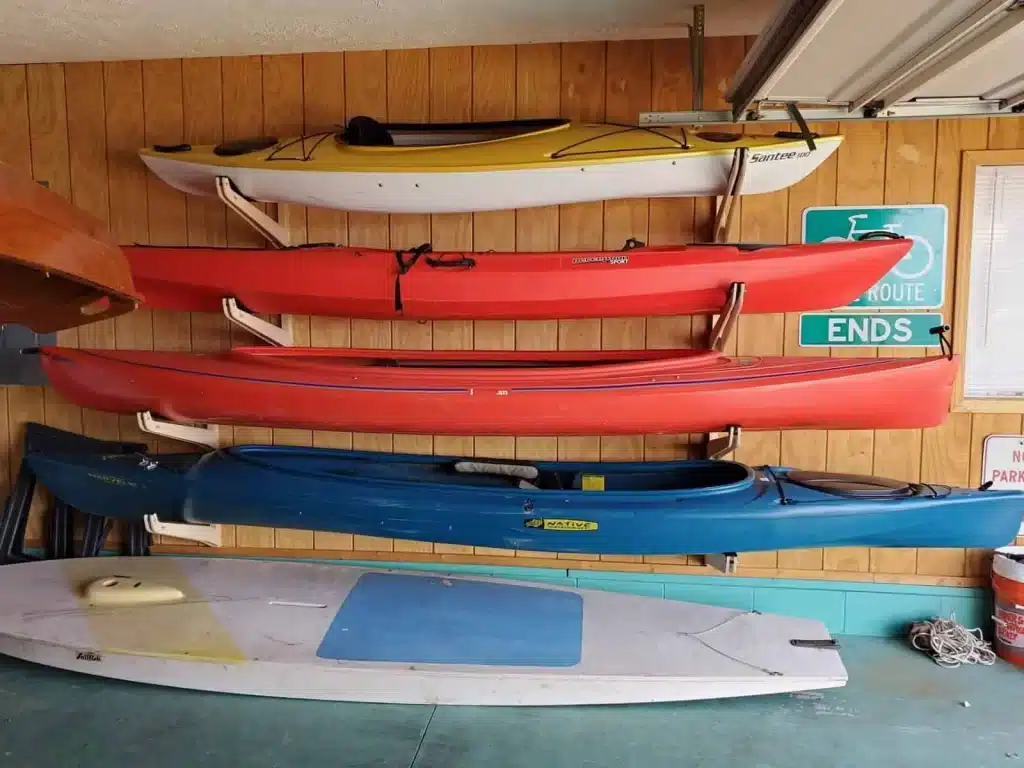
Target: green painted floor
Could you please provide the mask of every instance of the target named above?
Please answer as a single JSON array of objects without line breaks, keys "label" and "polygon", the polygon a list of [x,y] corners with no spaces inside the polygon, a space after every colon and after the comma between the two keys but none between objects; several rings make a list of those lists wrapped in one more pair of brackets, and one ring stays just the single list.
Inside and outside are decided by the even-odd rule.
[{"label": "green painted floor", "polygon": [[688,768],[696,766],[760,768],[941,767],[972,768],[1024,766],[1024,673],[1006,664],[945,670],[894,640],[843,638],[843,656],[851,679],[847,687],[826,692],[671,705],[533,709],[360,705],[263,699],[198,693],[108,681],[51,670],[0,656],[0,768],[66,766],[86,768],[218,766],[329,766],[389,768],[538,768],[559,767]]}]

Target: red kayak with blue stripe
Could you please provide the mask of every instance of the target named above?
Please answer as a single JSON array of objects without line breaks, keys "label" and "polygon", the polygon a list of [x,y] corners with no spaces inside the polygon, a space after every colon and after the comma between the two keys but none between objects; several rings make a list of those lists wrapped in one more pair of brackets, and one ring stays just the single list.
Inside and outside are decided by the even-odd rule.
[{"label": "red kayak with blue stripe", "polygon": [[593,435],[715,432],[735,426],[750,430],[923,428],[941,424],[947,415],[959,358],[939,356],[911,358],[734,357],[706,350],[544,351],[426,351],[252,347],[205,354],[135,350],[93,350],[45,347],[40,350],[45,373],[58,392],[78,406],[119,413],[152,412],[174,421],[307,429],[466,435]]}]

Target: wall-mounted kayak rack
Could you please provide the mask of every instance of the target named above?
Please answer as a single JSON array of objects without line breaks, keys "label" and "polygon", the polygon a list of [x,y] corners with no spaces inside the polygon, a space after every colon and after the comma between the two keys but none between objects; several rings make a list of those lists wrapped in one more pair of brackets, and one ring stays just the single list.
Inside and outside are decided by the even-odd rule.
[{"label": "wall-mounted kayak rack", "polygon": [[220,176],[215,179],[217,196],[226,206],[238,215],[276,248],[285,248],[291,246],[290,237],[287,231],[280,223],[269,216],[260,209],[251,201],[239,192],[228,177]]},{"label": "wall-mounted kayak rack", "polygon": [[149,411],[136,413],[137,425],[141,432],[213,449],[220,447],[217,424],[183,424],[166,420]]},{"label": "wall-mounted kayak rack", "polygon": [[[100,556],[113,523],[111,518],[83,513],[82,541],[77,551],[75,547],[73,517],[79,512],[60,499],[54,499],[46,514],[44,557],[50,559]],[[38,481],[28,461],[23,458],[0,514],[0,565],[33,561],[40,559],[26,551],[26,530]],[[26,427],[25,453],[47,446],[64,451],[103,451],[109,453],[131,453],[145,451],[146,445],[100,440],[72,435],[53,428],[31,424]],[[149,553],[151,533],[145,524],[132,522],[127,525],[121,554],[132,556],[141,556]]]}]

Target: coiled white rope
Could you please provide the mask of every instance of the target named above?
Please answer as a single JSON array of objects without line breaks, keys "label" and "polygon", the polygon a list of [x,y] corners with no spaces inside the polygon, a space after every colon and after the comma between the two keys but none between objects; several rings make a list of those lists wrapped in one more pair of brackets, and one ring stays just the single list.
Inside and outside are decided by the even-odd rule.
[{"label": "coiled white rope", "polygon": [[996,655],[988,642],[984,640],[981,628],[968,629],[955,621],[955,613],[951,613],[949,620],[937,617],[931,619],[914,623],[911,627],[908,636],[912,647],[930,654],[937,665],[947,668],[956,668],[964,664],[974,664],[991,665],[995,663]]}]

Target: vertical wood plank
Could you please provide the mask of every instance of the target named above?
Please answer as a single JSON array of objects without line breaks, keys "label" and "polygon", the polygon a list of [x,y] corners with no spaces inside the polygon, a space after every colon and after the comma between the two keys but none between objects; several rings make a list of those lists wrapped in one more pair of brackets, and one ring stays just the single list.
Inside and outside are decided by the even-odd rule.
[{"label": "vertical wood plank", "polygon": [[[936,139],[936,120],[899,120],[888,123],[886,153],[885,204],[902,204],[932,201],[934,194]],[[913,481],[919,480],[922,458],[922,435],[919,429],[879,430],[875,433],[873,457],[873,472],[877,474]],[[917,572],[917,550],[913,548],[877,549],[871,551],[871,568],[872,572],[905,574]],[[886,357],[921,356],[924,350],[915,349],[881,348],[878,355]]]},{"label": "vertical wood plank", "polygon": [[[385,51],[370,51],[366,52],[346,52],[345,57],[345,85],[346,113],[350,118],[357,115],[366,115],[381,120],[387,120],[387,65]],[[387,214],[349,213],[349,235],[351,244],[387,248],[390,240],[389,219]],[[392,348],[391,322],[353,318],[351,322],[352,345],[361,348]],[[393,436],[388,434],[354,433],[352,437],[353,449],[370,450],[389,452],[393,451]],[[352,543],[356,550],[379,551],[393,551],[393,541],[385,538],[355,535]]]},{"label": "vertical wood plank", "polygon": [[[264,132],[281,137],[301,135],[305,130],[304,103],[303,62],[300,54],[263,56],[261,63],[263,95],[262,100]],[[277,219],[287,230],[292,243],[307,243],[306,210],[302,206],[290,204],[277,204],[276,209]],[[314,549],[314,534],[310,531],[274,528],[274,547],[282,549]],[[282,429],[276,428],[271,430],[273,445],[310,446],[314,443],[312,430]],[[281,319],[291,329],[295,346],[310,346],[310,317],[306,315],[292,315]]]},{"label": "vertical wood plank", "polygon": [[[184,138],[182,62],[178,59],[144,61],[142,66],[143,84],[143,106],[146,144],[177,144]],[[147,176],[148,221],[150,242],[155,245],[186,245],[188,240],[185,195],[150,172]],[[154,348],[170,350],[187,351],[191,350],[191,327],[189,314],[154,309],[153,318]]]},{"label": "vertical wood plank", "polygon": [[[26,67],[19,65],[0,65],[0,112],[4,117],[4,130],[0,131],[0,161],[7,163],[28,177],[33,177],[32,156],[32,140],[30,128],[27,73]],[[6,497],[7,490],[20,465],[22,454],[22,425],[29,421],[44,421],[42,387],[9,386],[0,388],[0,496]],[[35,509],[30,514],[30,526],[26,531],[28,540],[38,542],[41,532],[40,519]]]},{"label": "vertical wood plank", "polygon": [[[552,117],[560,115],[561,47],[557,44],[518,45],[516,53],[516,117],[520,119]],[[557,205],[539,208],[519,209],[515,214],[515,248],[520,251],[555,251],[559,249],[559,210]],[[558,320],[520,320],[515,323],[515,348],[525,350],[554,350],[558,348]],[[515,438],[515,457],[521,460],[557,459],[557,439],[553,437]],[[553,553],[542,553],[519,551],[518,556],[543,557],[554,557]]]},{"label": "vertical wood plank", "polygon": [[[430,121],[429,106],[429,55],[426,49],[397,50],[386,53],[387,85],[387,118],[389,122],[426,122]],[[411,248],[431,241],[430,216],[423,214],[390,216],[390,241],[393,248]],[[395,349],[430,349],[432,345],[432,327],[430,322],[420,321],[396,320],[391,323],[392,344]],[[397,452],[430,454],[434,448],[431,436],[421,435],[393,435],[393,449]],[[432,543],[426,542],[396,539],[393,544],[394,552],[432,552]]]},{"label": "vertical wood plank", "polygon": [[[346,121],[345,84],[345,56],[339,52],[303,54],[303,77],[305,126],[306,132],[312,132],[336,129]],[[307,236],[310,242],[348,243],[348,218],[346,212],[325,208],[309,207],[307,211]],[[351,326],[348,318],[313,316],[310,320],[310,342],[311,346],[342,347],[351,346]],[[329,550],[353,550],[353,535],[318,531],[313,534],[314,548]],[[313,445],[320,448],[352,449],[352,434],[345,432],[313,431]]]},{"label": "vertical wood plank", "polygon": [[[224,138],[222,62],[220,58],[197,58],[182,60],[182,107],[183,141],[195,145],[220,143]],[[227,244],[227,210],[218,199],[189,195],[185,199],[186,237],[189,245],[223,246]],[[220,313],[189,313],[191,349],[196,352],[210,352],[227,349],[231,341],[231,331],[226,318]],[[237,547],[236,525],[222,525],[221,530],[223,547]],[[231,427],[223,426],[218,429],[218,439],[221,446],[234,444],[234,432]]]},{"label": "vertical wood plank", "polygon": [[[846,137],[837,153],[837,172],[836,205],[879,205],[884,201],[886,139],[886,124],[881,122],[846,122],[841,124],[840,131]],[[829,471],[869,474],[873,471],[874,433],[870,430],[831,430],[827,435],[827,467]],[[823,553],[825,570],[852,571],[868,571],[870,566],[870,552],[866,547],[830,548]],[[874,349],[832,348],[831,356],[877,356]]]},{"label": "vertical wood plank", "polygon": [[[517,77],[516,46],[507,45],[477,47],[473,49],[473,120],[503,120],[515,118],[517,106]],[[473,241],[475,250],[507,252],[516,250],[516,212],[511,210],[473,213]],[[510,350],[515,348],[516,324],[512,321],[476,320],[474,324],[474,349]],[[496,458],[515,458],[515,437],[474,436],[474,455]],[[512,555],[511,550],[494,550],[477,547],[476,553]]]},{"label": "vertical wood plank", "polygon": [[[239,56],[221,58],[222,77],[223,121],[224,140],[240,139],[264,134],[263,105],[263,77],[262,60],[260,56]],[[267,247],[265,239],[239,217],[229,211],[226,220],[228,245],[235,247]],[[235,344],[251,343],[253,336],[232,329],[232,337]]]},{"label": "vertical wood plank", "polygon": [[[224,137],[223,116],[222,70],[220,58],[198,58],[182,60],[182,84],[183,138],[186,143],[198,145],[220,143]],[[186,209],[187,239],[189,245],[225,246],[227,242],[227,212],[224,205],[217,199],[189,194],[185,200]],[[194,351],[214,351],[230,347],[230,330],[226,319],[221,313],[190,313],[191,346]]]},{"label": "vertical wood plank", "polygon": [[[437,122],[467,122],[473,118],[473,51],[470,47],[432,48],[429,53],[430,120]],[[473,214],[443,214],[431,216],[432,239],[435,250],[472,250],[474,246]],[[433,326],[433,349],[472,349],[474,342],[474,325],[472,321],[434,321]],[[471,436],[434,436],[433,445],[435,454],[470,457],[474,456],[474,442]],[[472,546],[435,543],[432,550],[439,556],[473,554]]]},{"label": "vertical wood plank", "polygon": [[[426,49],[387,51],[386,59],[387,77],[387,118],[388,122],[425,123],[430,121],[429,104],[429,55]],[[431,241],[431,224],[429,214],[404,214],[390,216],[390,232],[391,246],[396,249],[409,249]],[[429,321],[397,320],[391,323],[393,347],[397,349],[432,349],[432,326]],[[418,450],[429,453],[431,448],[430,437],[407,437],[400,448],[396,445],[395,450]]]},{"label": "vertical wood plank", "polygon": [[[786,242],[799,243],[801,239],[803,213],[808,207],[834,205],[836,200],[837,158],[834,154],[816,171],[789,189],[788,220]],[[827,465],[827,432],[823,430],[784,430],[781,435],[780,458],[782,464],[809,470],[824,470]],[[778,556],[778,568],[783,569],[819,571],[823,569],[824,553],[820,548],[779,551]],[[821,355],[821,349],[801,348],[798,343],[799,313],[785,314],[783,352],[787,355]],[[838,123],[810,124],[810,130],[823,134],[835,133],[838,129]]]},{"label": "vertical wood plank", "polygon": [[[516,115],[517,101],[517,67],[515,46],[486,46],[473,48],[473,86],[472,109],[473,119],[478,121],[514,119]],[[474,250],[507,252],[516,250],[516,212],[511,210],[481,212],[473,214]],[[476,320],[474,324],[474,349],[509,350],[515,348],[516,325],[513,321]],[[506,447],[495,447],[499,454],[506,454]],[[506,440],[507,445],[514,445],[510,440]]]},{"label": "vertical wood plank", "polygon": [[[103,64],[107,146],[106,155],[109,184],[110,231],[119,244],[145,244],[149,242],[147,185],[148,172],[138,155],[138,149],[145,146],[145,129],[143,107],[143,86],[141,62],[107,62]],[[153,331],[152,312],[144,307],[114,319],[116,348],[121,349],[153,349]],[[139,430],[134,415],[118,416],[120,439],[143,442],[152,447],[157,442]]]},{"label": "vertical wood plank", "polygon": [[[429,55],[429,110],[432,122],[469,122],[473,114],[473,53],[471,47],[430,48]],[[431,234],[434,250],[473,250],[473,215],[466,213],[431,215]],[[469,320],[447,320],[432,322],[433,349],[472,349],[474,342],[474,323]],[[462,453],[473,450],[462,444],[448,442],[448,438],[435,438],[435,452]]]},{"label": "vertical wood plank", "polygon": [[[72,203],[109,225],[110,215],[109,184],[106,153],[107,149],[103,64],[96,62],[66,64],[65,76],[68,128],[68,138]],[[115,321],[110,319],[85,325],[79,328],[79,344],[85,348],[113,349],[116,344]],[[84,434],[102,439],[119,439],[118,415],[114,414],[82,409],[82,429]]]},{"label": "vertical wood plank", "polygon": [[[262,59],[258,55],[221,58],[223,132],[225,141],[264,134],[263,81]],[[226,240],[230,247],[267,247],[266,241],[239,217],[228,211],[226,215]],[[237,526],[235,535],[238,548],[273,548],[275,544],[274,528],[261,526]],[[273,444],[272,430],[264,427],[241,426],[233,428],[234,444]],[[255,339],[249,334],[232,327],[231,336],[233,345],[252,344]]]},{"label": "vertical wood plank", "polygon": [[[988,140],[988,124],[984,119],[938,120],[935,160],[935,179],[934,202],[946,205],[949,213],[947,260],[947,288],[943,312],[946,321],[952,320],[959,217],[961,153],[965,150],[986,148]],[[931,483],[940,483],[968,486],[971,481],[971,432],[972,416],[968,413],[951,413],[943,425],[923,431],[921,453],[921,481]],[[962,548],[933,548],[918,550],[917,571],[918,575],[951,576],[967,576],[967,551]]]},{"label": "vertical wood plank", "polygon": [[[345,57],[345,87],[346,113],[350,119],[358,115],[366,115],[382,121],[387,120],[387,64],[385,51],[369,51],[365,52],[346,52]],[[352,212],[348,217],[350,245],[388,248],[390,243],[389,218],[387,214]],[[352,346],[362,348],[392,348],[391,322],[352,318],[351,323]]]},{"label": "vertical wood plank", "polygon": [[[62,64],[31,64],[27,68],[29,123],[33,177],[38,181],[46,182],[50,190],[70,200],[72,196],[68,133],[66,92],[64,68]],[[42,405],[42,420],[51,426],[76,432],[82,432],[82,409],[67,402],[48,386],[43,390]],[[37,540],[42,535],[39,500],[33,503],[26,534],[27,539]],[[77,328],[58,332],[58,343],[63,346],[78,346],[79,336]],[[19,394],[26,399],[18,404],[33,406],[38,388],[32,387]]]},{"label": "vertical wood plank", "polygon": [[[652,86],[651,109],[657,111],[684,111],[692,108],[692,77],[689,67],[689,40],[658,40],[652,42]],[[694,198],[656,198],[649,200],[648,241],[649,245],[664,245],[692,243],[698,239],[694,222]],[[694,336],[694,319],[689,316],[651,317],[646,320],[646,348],[672,348],[701,346],[705,340]]]},{"label": "vertical wood plank", "polygon": [[[606,44],[602,42],[563,43],[561,58],[561,108],[563,117],[580,121],[601,121],[605,120],[606,100]],[[559,207],[559,244],[561,250],[598,250],[603,247],[604,206],[602,202],[563,205]],[[559,349],[597,350],[601,348],[601,319],[596,319],[559,320]],[[600,460],[600,436],[581,438],[558,438],[559,459]]]},{"label": "vertical wood plank", "polygon": [[[627,124],[634,123],[638,114],[651,109],[652,77],[652,49],[649,41],[617,41],[607,43],[606,52],[605,105],[606,121]],[[603,220],[603,247],[607,249],[620,248],[630,237],[645,242],[649,240],[649,204],[647,199],[621,199],[605,201]],[[601,348],[606,349],[643,349],[646,344],[646,321],[644,317],[624,318],[601,319]],[[642,435],[617,435],[600,437],[600,456],[602,461],[638,461],[644,458],[644,439]],[[641,562],[643,557],[602,553],[600,560]]]},{"label": "vertical wood plank", "polygon": [[[71,202],[79,208],[94,216],[109,226],[110,211],[109,200],[109,186],[105,153],[106,149],[105,102],[102,63],[86,62],[65,65],[65,77]],[[78,330],[80,346],[90,348],[113,348],[115,344],[114,319],[109,319],[81,326]],[[109,417],[115,424],[117,417]]]}]

